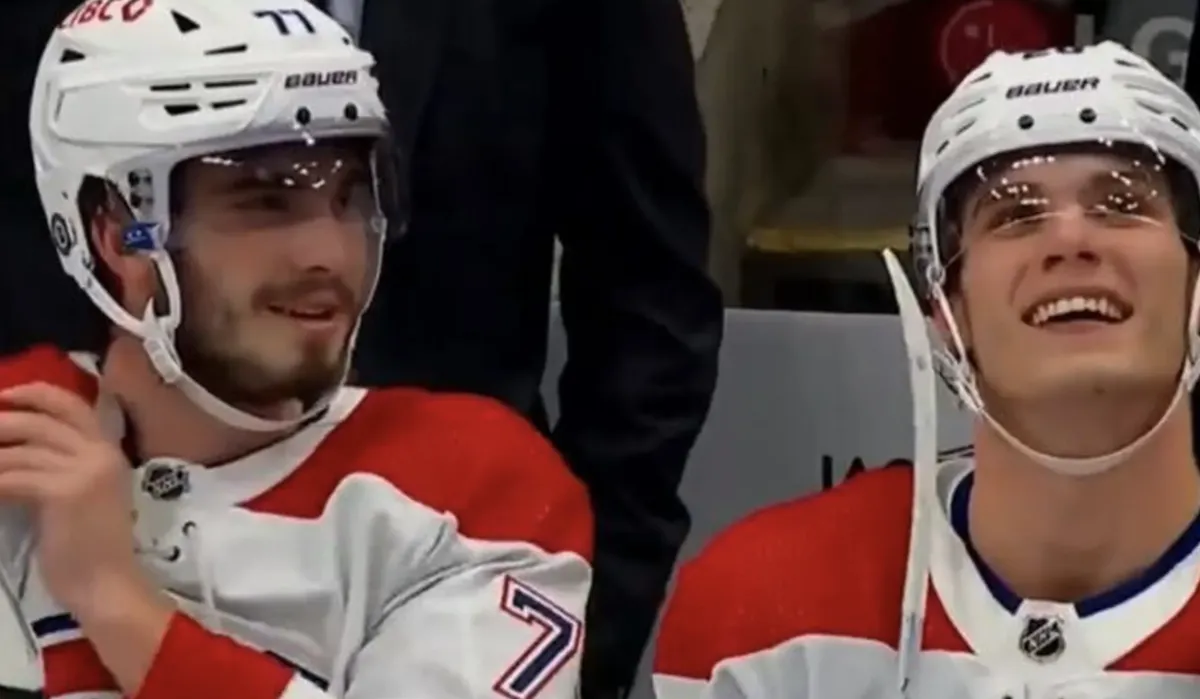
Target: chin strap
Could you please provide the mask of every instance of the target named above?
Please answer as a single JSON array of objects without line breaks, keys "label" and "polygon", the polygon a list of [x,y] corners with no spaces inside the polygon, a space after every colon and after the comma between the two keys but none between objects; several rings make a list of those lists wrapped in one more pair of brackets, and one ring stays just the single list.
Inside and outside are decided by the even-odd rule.
[{"label": "chin strap", "polygon": [[933,353],[926,323],[917,298],[897,257],[891,250],[885,250],[883,255],[899,309],[907,357],[913,405],[914,451],[914,485],[909,546],[902,602],[902,618],[899,647],[898,688],[905,697],[915,696],[911,685],[922,643],[929,574],[930,551],[932,536],[931,514],[936,506],[936,482],[938,459],[936,377]]}]

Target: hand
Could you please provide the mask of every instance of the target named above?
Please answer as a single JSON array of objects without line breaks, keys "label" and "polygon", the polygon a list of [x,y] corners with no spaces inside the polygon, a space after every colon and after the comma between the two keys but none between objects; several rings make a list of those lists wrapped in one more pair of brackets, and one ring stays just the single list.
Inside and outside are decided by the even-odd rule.
[{"label": "hand", "polygon": [[32,508],[38,532],[37,561],[49,593],[78,619],[114,597],[129,597],[129,590],[151,590],[135,555],[130,465],[119,448],[104,433],[94,408],[74,393],[43,383],[32,383],[0,392],[0,500],[19,500]]}]

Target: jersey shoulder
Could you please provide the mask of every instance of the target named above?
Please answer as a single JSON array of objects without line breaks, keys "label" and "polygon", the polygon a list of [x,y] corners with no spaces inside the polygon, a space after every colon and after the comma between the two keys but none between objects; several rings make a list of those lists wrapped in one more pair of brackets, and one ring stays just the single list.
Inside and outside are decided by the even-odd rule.
[{"label": "jersey shoulder", "polygon": [[367,391],[352,411],[348,411],[307,460],[300,479],[322,479],[325,483],[309,486],[315,491],[332,492],[339,481],[356,472],[377,475],[421,505],[455,516],[461,534],[482,540],[530,542],[550,552],[575,552],[590,561],[592,548],[592,516],[587,492],[549,441],[522,416],[499,401],[471,394],[437,393],[415,388],[389,388]]},{"label": "jersey shoulder", "polygon": [[708,680],[715,665],[726,659],[768,650],[791,639],[811,635],[832,635],[876,640],[896,645],[911,516],[912,469],[896,467],[868,471],[830,490],[760,510],[721,532],[691,561],[682,566],[665,615],[656,650],[654,673]]},{"label": "jersey shoulder", "polygon": [[71,356],[55,347],[47,345],[38,345],[19,353],[0,358],[0,390],[28,383],[46,383],[69,391],[83,398],[90,403],[95,401],[98,395],[98,383],[93,374],[89,373]]}]

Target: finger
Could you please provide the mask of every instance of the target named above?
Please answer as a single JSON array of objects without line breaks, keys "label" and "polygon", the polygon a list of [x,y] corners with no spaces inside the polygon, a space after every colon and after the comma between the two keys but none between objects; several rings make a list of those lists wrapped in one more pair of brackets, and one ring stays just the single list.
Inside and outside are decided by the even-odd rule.
[{"label": "finger", "polygon": [[0,471],[0,500],[8,499],[34,503],[45,502],[52,497],[49,480],[47,474],[29,470],[13,470],[9,471]]},{"label": "finger", "polygon": [[86,440],[79,431],[58,419],[43,413],[23,410],[0,410],[0,446],[29,444],[49,448],[65,454],[74,453],[84,448]]},{"label": "finger", "polygon": [[24,501],[43,502],[53,497],[53,487],[63,478],[61,457],[46,449],[32,446],[0,447],[0,499],[14,499]]},{"label": "finger", "polygon": [[0,400],[14,407],[43,413],[64,422],[87,435],[97,436],[101,434],[99,422],[95,409],[76,394],[56,386],[40,382],[20,385],[0,392]]},{"label": "finger", "polygon": [[70,472],[69,460],[61,454],[46,448],[34,445],[17,445],[0,448],[0,473],[26,471],[52,474],[56,477],[61,478],[64,472]]}]

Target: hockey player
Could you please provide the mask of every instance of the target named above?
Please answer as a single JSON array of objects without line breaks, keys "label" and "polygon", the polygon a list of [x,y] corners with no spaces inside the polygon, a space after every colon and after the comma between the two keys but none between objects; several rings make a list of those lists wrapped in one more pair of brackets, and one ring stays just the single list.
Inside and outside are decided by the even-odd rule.
[{"label": "hockey player", "polygon": [[[370,59],[337,24],[302,0],[109,0],[84,3],[53,33],[39,68],[30,119],[37,182],[62,266],[112,324],[111,337],[97,357],[40,348],[0,364],[0,557],[10,602],[28,625],[30,650],[39,652],[46,696],[265,699],[575,696],[592,533],[587,496],[551,448],[521,417],[486,399],[402,389],[370,393],[342,386],[356,328],[373,290],[386,231],[398,229],[393,156]],[[8,645],[0,653],[7,660],[22,649]]]},{"label": "hockey player", "polygon": [[1200,694],[1200,549],[1200,478],[1192,454],[1187,395],[1197,378],[1196,234],[1200,229],[1200,113],[1191,99],[1143,59],[1112,42],[1082,49],[993,55],[967,76],[932,118],[921,144],[913,253],[943,349],[939,369],[957,394],[975,413],[974,458],[936,465],[933,358],[918,305],[893,256],[888,256],[910,353],[917,432],[915,468],[871,471],[830,492],[760,511],[721,534],[681,572],[658,642],[654,681],[660,699],[810,697],[828,699],[905,696],[920,699],[1114,697],[1184,698]]}]

